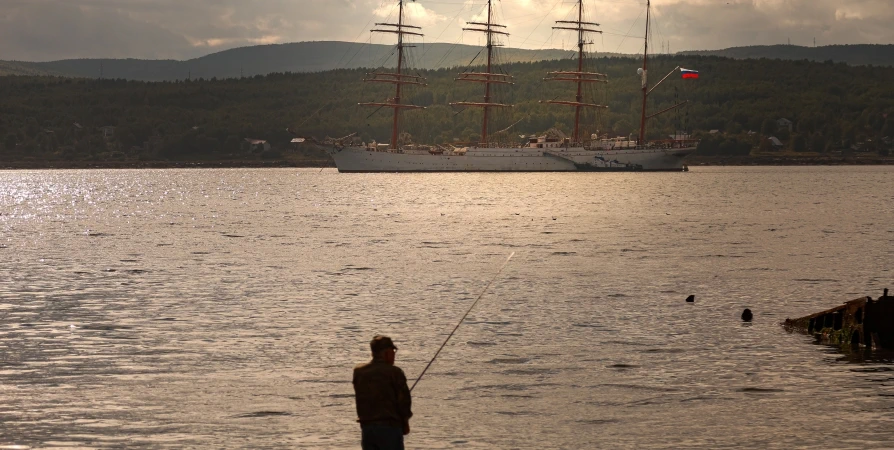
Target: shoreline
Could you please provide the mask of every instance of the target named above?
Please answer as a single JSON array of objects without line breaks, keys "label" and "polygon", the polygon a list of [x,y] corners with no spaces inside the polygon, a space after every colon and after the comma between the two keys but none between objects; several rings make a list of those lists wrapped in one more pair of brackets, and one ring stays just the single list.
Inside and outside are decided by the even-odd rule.
[{"label": "shoreline", "polygon": [[[24,161],[0,162],[0,170],[43,170],[120,169],[191,169],[256,168],[316,168],[320,169],[336,167],[332,160],[303,160],[299,161],[281,160],[225,160],[223,161]],[[894,165],[894,157],[867,156],[853,157],[797,157],[773,155],[755,156],[692,156],[686,159],[686,165],[691,167],[696,166],[835,166]]]},{"label": "shoreline", "polygon": [[334,161],[316,160],[298,161],[276,160],[263,161],[251,160],[227,160],[223,161],[39,161],[0,162],[0,170],[54,170],[107,169],[191,169],[256,168],[335,168]]},{"label": "shoreline", "polygon": [[739,156],[709,156],[693,155],[686,158],[686,165],[691,166],[825,166],[846,165],[851,166],[874,165],[894,165],[894,157],[885,157],[877,155],[841,156],[809,156],[775,155]]}]

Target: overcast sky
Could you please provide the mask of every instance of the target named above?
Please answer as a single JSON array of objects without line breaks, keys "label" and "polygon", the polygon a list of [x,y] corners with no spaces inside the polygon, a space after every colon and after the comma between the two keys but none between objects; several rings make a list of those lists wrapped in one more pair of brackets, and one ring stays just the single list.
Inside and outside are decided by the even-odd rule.
[{"label": "overcast sky", "polygon": [[[384,35],[368,33],[373,22],[394,20],[397,0],[0,0],[0,60],[42,61],[89,57],[187,59],[231,48],[250,45],[320,40],[391,43]],[[653,0],[653,46],[657,51],[669,44],[671,51],[727,48],[735,46],[790,43],[800,45],[818,45],[867,43],[894,44],[894,0]],[[571,33],[551,30],[552,21],[571,18],[572,0],[494,0],[497,18],[508,27],[507,46],[526,48],[571,48],[574,38]],[[460,30],[466,20],[481,19],[486,0],[421,0],[407,3],[407,21],[424,28],[425,42],[480,44],[478,34]],[[604,34],[593,38],[595,51],[631,53],[641,52],[645,0],[585,0],[589,20],[600,23]]]}]

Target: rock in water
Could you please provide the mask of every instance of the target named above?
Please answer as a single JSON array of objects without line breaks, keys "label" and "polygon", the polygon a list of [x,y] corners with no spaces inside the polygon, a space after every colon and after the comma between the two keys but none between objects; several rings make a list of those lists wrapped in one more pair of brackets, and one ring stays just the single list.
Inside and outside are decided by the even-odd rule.
[{"label": "rock in water", "polygon": [[752,321],[753,315],[750,309],[746,308],[743,312],[741,316],[741,319],[746,322],[748,322]]},{"label": "rock in water", "polygon": [[693,295],[689,295],[686,299],[685,301],[687,302],[694,303],[695,299],[695,296]]}]

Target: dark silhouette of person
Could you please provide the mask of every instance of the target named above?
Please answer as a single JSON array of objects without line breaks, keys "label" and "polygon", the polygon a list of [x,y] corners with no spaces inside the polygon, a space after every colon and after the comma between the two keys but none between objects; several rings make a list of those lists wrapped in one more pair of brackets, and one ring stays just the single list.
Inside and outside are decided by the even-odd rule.
[{"label": "dark silhouette of person", "polygon": [[409,420],[412,416],[410,394],[405,375],[401,369],[394,365],[397,349],[390,337],[378,335],[369,342],[373,359],[369,362],[355,367],[353,373],[353,382],[358,418],[361,428],[361,445],[363,450],[404,450],[403,436],[410,433]]},{"label": "dark silhouette of person", "polygon": [[750,309],[746,308],[743,312],[741,316],[741,319],[746,322],[748,322],[752,321],[753,317],[753,315]]}]

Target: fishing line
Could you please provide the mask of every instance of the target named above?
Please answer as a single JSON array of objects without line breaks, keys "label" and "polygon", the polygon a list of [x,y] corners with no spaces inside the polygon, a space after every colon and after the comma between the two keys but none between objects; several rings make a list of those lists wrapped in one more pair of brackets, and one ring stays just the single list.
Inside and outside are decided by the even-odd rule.
[{"label": "fishing line", "polygon": [[446,339],[412,385],[409,390],[412,391],[449,341],[471,311],[497,278],[515,254],[515,252],[512,252],[497,272],[474,302],[466,312],[459,322],[450,333]]}]

